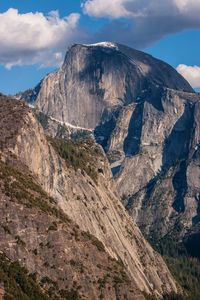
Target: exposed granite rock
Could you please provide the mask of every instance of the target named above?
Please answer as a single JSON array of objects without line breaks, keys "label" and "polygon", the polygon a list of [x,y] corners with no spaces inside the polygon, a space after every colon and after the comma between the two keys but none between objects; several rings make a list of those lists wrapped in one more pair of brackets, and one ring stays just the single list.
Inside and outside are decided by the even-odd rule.
[{"label": "exposed granite rock", "polygon": [[188,233],[199,221],[200,170],[199,165],[199,145],[200,141],[199,124],[199,97],[185,80],[169,65],[146,54],[118,44],[111,44],[102,43],[94,45],[73,45],[67,53],[63,66],[55,73],[48,75],[43,81],[36,100],[36,107],[44,113],[59,120],[94,130],[96,141],[102,145],[108,156],[116,180],[117,190],[130,214],[146,234],[158,238],[173,232],[177,226],[180,227],[179,238]]},{"label": "exposed granite rock", "polygon": [[14,97],[18,100],[23,100],[27,102],[30,106],[34,106],[36,100],[39,92],[41,88],[42,82],[42,80],[35,88],[26,90],[27,91],[17,93]]},{"label": "exposed granite rock", "polygon": [[[134,102],[141,102],[140,97],[152,92],[159,92],[159,86],[168,88],[184,90],[189,92],[193,91],[187,82],[170,66],[148,55],[121,45],[115,43],[115,47],[105,47],[100,44],[99,46],[75,45],[70,48],[66,55],[64,63],[60,70],[55,73],[50,74],[44,79],[36,101],[36,107],[46,114],[59,120],[90,129],[94,129],[98,124],[108,122],[115,111]],[[152,104],[159,106],[159,102]],[[148,99],[151,101],[158,99]]]},{"label": "exposed granite rock", "polygon": [[[14,156],[20,162],[27,166],[29,171],[36,178],[39,185],[55,200],[58,207],[86,232],[88,232],[97,238],[105,248],[105,262],[110,258],[115,261],[122,261],[128,275],[137,290],[144,291],[158,296],[162,294],[177,291],[176,284],[160,255],[155,252],[145,240],[137,227],[126,212],[113,190],[114,184],[107,160],[102,150],[95,158],[97,171],[100,170],[97,182],[93,181],[86,173],[80,170],[76,171],[60,158],[47,140],[42,129],[31,110],[22,103],[1,96],[0,114],[4,116],[4,120],[0,119],[1,127],[5,127],[4,134],[1,138],[1,150],[5,159]],[[50,215],[45,217],[43,213],[39,215],[34,209],[30,211],[21,204],[20,205],[9,202],[8,206],[11,210],[9,217],[15,223],[11,229],[22,238],[25,239],[29,249],[40,243],[44,238],[44,230],[54,221],[54,217]],[[71,243],[67,236],[62,235],[63,225],[58,223],[59,232],[55,233],[50,232],[47,236],[45,231],[45,239],[49,238],[54,243],[58,243],[59,251],[63,251],[63,245]],[[38,257],[21,254],[29,270],[33,271],[35,267],[41,266],[39,259],[45,260],[42,255],[50,255],[49,250]],[[14,242],[3,237],[1,247],[15,259],[21,250]],[[68,257],[73,253],[82,253],[83,248],[78,249],[77,243],[70,245],[66,253]],[[1,203],[6,211],[7,198],[3,195]],[[114,290],[108,299],[118,299]],[[10,130],[15,121],[15,129],[12,135]],[[99,261],[98,254],[91,259]],[[26,229],[26,224],[31,231],[31,236]],[[96,293],[96,285],[91,292]],[[31,215],[25,222],[27,214]],[[55,279],[57,273],[52,271]],[[134,299],[131,295],[127,299]],[[63,267],[63,258],[60,263]],[[84,243],[81,238],[80,243]],[[62,272],[66,272],[64,267]],[[40,273],[43,274],[43,268]]]},{"label": "exposed granite rock", "polygon": [[3,300],[5,292],[3,287],[0,287],[0,300]]},{"label": "exposed granite rock", "polygon": [[162,98],[163,112],[159,112],[152,107],[146,104],[144,108],[138,152],[126,157],[119,172],[116,177],[118,190],[124,200],[125,205],[133,217],[146,234],[150,236],[158,239],[167,234],[172,234],[179,225],[181,229],[178,236],[181,237],[199,220],[199,214],[198,205],[200,189],[199,146],[199,104],[200,97],[195,94],[182,93],[177,91],[167,90]]},{"label": "exposed granite rock", "polygon": [[44,130],[46,135],[54,138],[65,139],[71,139],[75,140],[82,139],[88,140],[86,139],[93,139],[94,141],[94,137],[93,130],[90,130],[76,126],[70,125],[72,124],[62,122],[55,119],[46,115],[43,113],[34,109],[36,115],[38,120],[41,124]]},{"label": "exposed granite rock", "polygon": [[[82,231],[77,225],[58,210],[53,199],[49,199],[47,195],[43,192],[23,165],[13,159],[8,160],[8,157],[4,158],[6,163],[0,162],[0,183],[1,187],[0,198],[0,249],[13,261],[17,261],[28,269],[30,273],[35,273],[38,281],[44,290],[48,291],[49,299],[70,299],[66,296],[74,293],[74,299],[101,299],[101,297],[108,299],[116,299],[126,297],[129,299],[144,299],[137,286],[132,282],[123,265],[113,259],[106,253],[102,244],[95,238],[88,233]],[[87,288],[90,283],[90,289]]]}]

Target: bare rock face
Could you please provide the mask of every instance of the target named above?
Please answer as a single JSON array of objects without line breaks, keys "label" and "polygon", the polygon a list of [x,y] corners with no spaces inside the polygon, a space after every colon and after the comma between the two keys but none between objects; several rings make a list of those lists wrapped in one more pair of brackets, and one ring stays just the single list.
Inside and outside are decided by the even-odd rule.
[{"label": "bare rock face", "polygon": [[[177,238],[183,237],[199,220],[199,194],[200,190],[199,163],[199,105],[200,97],[195,94],[190,94],[172,90],[166,90],[161,99],[163,110],[159,111],[150,105],[146,103],[143,110],[142,123],[139,130],[139,135],[136,152],[130,154],[124,159],[119,172],[116,176],[116,181],[119,193],[123,197],[125,205],[132,216],[149,237],[158,239],[172,233],[176,233]],[[134,121],[139,124],[139,114]],[[112,140],[116,140],[115,134]]]},{"label": "bare rock face", "polygon": [[46,115],[40,111],[36,109],[34,109],[34,111],[38,120],[42,126],[44,130],[46,135],[54,138],[63,139],[71,139],[75,140],[82,139],[88,140],[86,139],[93,139],[94,141],[94,137],[93,130],[86,129],[81,127],[72,125],[68,123],[60,121],[56,119]]},{"label": "bare rock face", "polygon": [[[1,128],[5,128],[4,133],[1,137],[1,172],[5,173],[1,178],[1,218],[4,230],[1,234],[0,250],[5,252],[12,259],[19,259],[32,272],[38,270],[40,278],[47,275],[54,282],[60,273],[59,285],[64,288],[60,281],[65,282],[70,290],[74,288],[73,281],[81,282],[82,292],[87,299],[97,299],[101,298],[97,292],[96,283],[91,284],[91,292],[86,287],[86,281],[96,273],[96,267],[101,269],[98,274],[101,280],[105,274],[104,269],[109,260],[121,263],[131,283],[132,288],[125,293],[128,285],[126,281],[122,286],[118,296],[116,287],[109,289],[112,279],[104,279],[104,285],[100,285],[106,299],[123,299],[122,295],[126,295],[127,299],[143,299],[141,290],[160,298],[164,293],[177,292],[177,286],[162,258],[156,253],[146,241],[138,228],[127,214],[119,199],[113,191],[114,184],[107,160],[102,150],[95,145],[90,145],[98,176],[94,179],[81,169],[76,170],[63,160],[47,140],[42,129],[31,110],[22,103],[1,96],[0,114],[5,116],[1,120]],[[17,173],[23,171],[29,179],[28,183],[24,183],[23,177]],[[73,268],[69,266],[65,270],[65,263],[69,260],[77,265]],[[86,274],[79,272],[81,261],[87,270]],[[16,173],[9,169],[11,165],[21,170]],[[35,178],[37,187],[31,183],[31,178]],[[102,254],[95,252],[93,245],[97,247]],[[18,192],[20,186],[23,192],[21,197]],[[83,257],[88,252],[88,263]],[[72,273],[72,278],[62,279]],[[27,193],[31,193],[32,197],[27,197]],[[10,129],[15,122],[15,129]],[[41,248],[45,243],[45,251]],[[45,202],[47,207],[44,213]],[[9,178],[4,180],[6,174]],[[47,200],[50,195],[52,200]],[[16,201],[21,199],[21,204]],[[9,215],[9,220],[4,217]],[[65,220],[71,218],[71,222]],[[5,166],[9,167],[7,172]],[[8,204],[9,199],[13,200]],[[97,278],[97,283],[101,283]],[[6,182],[10,182],[7,186]]]},{"label": "bare rock face", "polygon": [[[43,289],[48,292],[48,297],[40,299],[71,299],[93,299],[114,299],[122,298],[126,295],[127,299],[144,300],[143,296],[122,264],[118,261],[112,258],[105,250],[103,244],[93,236],[87,232],[83,232],[76,224],[60,211],[51,198],[40,188],[26,168],[13,158],[9,159],[7,155],[0,163],[0,183],[1,187],[0,196],[0,249],[10,260],[19,262],[22,267],[26,267],[30,273],[35,274],[38,282]],[[12,299],[23,299],[18,297]],[[90,283],[90,289],[87,288]]]},{"label": "bare rock face", "polygon": [[29,89],[23,92],[21,92],[17,93],[14,97],[18,100],[24,100],[31,106],[33,106],[34,105],[37,98],[37,96],[40,90],[42,84],[42,80],[34,89]]},{"label": "bare rock face", "polygon": [[3,300],[5,293],[4,288],[2,286],[0,289],[0,300]]},{"label": "bare rock face", "polygon": [[[38,95],[36,101],[36,107],[44,113],[61,121],[90,129],[94,129],[97,125],[110,121],[112,115],[118,114],[119,110],[128,105],[134,102],[140,102],[141,94],[152,93],[151,89],[156,90],[159,94],[159,86],[183,90],[190,92],[192,89],[186,81],[170,66],[148,55],[118,44],[101,43],[96,45],[75,45],[70,48],[66,55],[64,63],[60,70],[47,76],[43,81]],[[154,102],[158,99],[150,99]],[[159,106],[159,102],[154,104]]]},{"label": "bare rock face", "polygon": [[49,75],[44,79],[36,101],[36,107],[44,113],[61,121],[88,128],[94,129],[95,137],[98,143],[102,145],[108,156],[115,179],[118,192],[130,214],[146,234],[155,238],[163,237],[179,228],[178,238],[185,236],[199,221],[200,170],[199,165],[199,97],[185,80],[169,65],[146,54],[121,45],[109,43],[101,43],[93,45],[74,45],[68,51],[62,68],[58,72]]}]

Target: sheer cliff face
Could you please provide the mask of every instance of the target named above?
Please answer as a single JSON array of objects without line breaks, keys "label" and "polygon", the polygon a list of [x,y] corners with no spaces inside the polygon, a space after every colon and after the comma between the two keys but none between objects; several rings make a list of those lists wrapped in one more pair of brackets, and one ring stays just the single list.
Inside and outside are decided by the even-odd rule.
[{"label": "sheer cliff face", "polygon": [[99,123],[107,121],[111,118],[110,114],[131,103],[140,102],[141,95],[146,97],[147,89],[161,86],[165,86],[171,88],[192,91],[188,83],[174,70],[168,65],[144,53],[116,44],[105,44],[107,43],[93,46],[75,45],[70,48],[66,55],[64,63],[62,67],[58,72],[49,75],[43,80],[39,94],[36,103],[38,109],[51,116],[61,121],[67,122],[73,125],[77,125],[85,128],[94,129]]},{"label": "sheer cliff face", "polygon": [[[139,128],[139,136],[137,142],[131,143],[131,137],[127,142],[131,147],[126,148],[131,151],[133,145],[137,145],[136,151],[129,153],[122,163],[119,173],[116,176],[116,182],[118,190],[124,200],[124,203],[132,216],[144,231],[150,236],[158,239],[169,233],[177,233],[177,228],[179,228],[178,237],[183,236],[194,225],[199,222],[199,199],[200,185],[199,174],[200,170],[199,165],[199,119],[198,121],[200,99],[198,95],[169,90],[163,94],[162,101],[163,110],[159,111],[149,104],[145,103],[142,117],[142,123]],[[115,142],[120,135],[120,129],[111,137],[111,154],[115,148]],[[134,124],[139,121],[140,116],[136,115]]]},{"label": "sheer cliff face", "polygon": [[94,129],[96,140],[104,147],[110,162],[116,181],[117,190],[134,220],[139,224],[146,234],[161,237],[174,230],[178,221],[180,228],[181,237],[199,221],[199,195],[200,191],[199,168],[199,97],[182,77],[170,66],[144,53],[116,44],[103,43],[91,46],[74,45],[67,53],[63,66],[57,73],[48,75],[44,80],[36,102],[37,108],[46,114],[54,116],[56,119],[89,128]]},{"label": "sheer cliff face", "polygon": [[[2,229],[1,234],[0,250],[5,252],[12,259],[18,259],[25,264],[30,272],[38,271],[40,278],[47,276],[55,282],[57,274],[61,274],[59,281],[59,286],[63,287],[63,279],[67,273],[72,273],[72,278],[67,276],[66,283],[69,289],[73,289],[73,281],[81,282],[82,292],[88,299],[101,297],[97,294],[96,280],[91,286],[91,292],[86,287],[86,282],[91,276],[105,278],[105,267],[109,260],[114,264],[121,261],[124,269],[118,272],[125,272],[128,280],[122,284],[118,292],[116,278],[114,288],[109,289],[110,281],[110,274],[104,282],[104,286],[100,288],[108,299],[118,299],[127,293],[128,299],[142,299],[141,290],[158,296],[162,294],[177,291],[176,285],[162,258],[155,252],[145,240],[137,227],[128,215],[114,192],[112,177],[107,160],[101,149],[96,149],[94,157],[97,162],[96,169],[98,176],[95,181],[83,171],[76,171],[62,160],[48,142],[41,127],[35,118],[31,110],[22,103],[1,97],[0,114],[5,116],[1,120],[1,128],[5,128],[4,133],[1,137],[1,171],[4,175],[0,176],[1,182]],[[75,268],[70,267],[67,262],[67,269],[63,268],[67,260],[75,263]],[[100,250],[105,249],[102,254],[95,250],[94,244]],[[15,172],[10,168],[11,166],[21,171]],[[82,261],[84,271],[79,273]],[[28,182],[24,182],[23,176],[27,176]],[[92,236],[82,233],[88,231]],[[101,270],[97,273],[96,265]],[[128,289],[130,280],[132,288]],[[18,188],[21,188],[21,194],[19,194]],[[112,269],[118,266],[108,266]],[[92,261],[96,262],[92,268]],[[36,180],[34,185],[31,180]],[[84,253],[89,255],[85,258]],[[80,265],[76,263],[80,260]],[[59,208],[62,212],[58,213]]]}]

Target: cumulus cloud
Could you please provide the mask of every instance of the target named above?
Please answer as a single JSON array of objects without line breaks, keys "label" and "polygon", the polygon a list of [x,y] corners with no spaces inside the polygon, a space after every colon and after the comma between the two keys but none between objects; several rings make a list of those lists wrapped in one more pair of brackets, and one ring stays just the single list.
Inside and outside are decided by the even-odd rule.
[{"label": "cumulus cloud", "polygon": [[200,67],[198,66],[188,66],[184,64],[180,64],[177,68],[177,71],[190,83],[193,88],[200,88]]},{"label": "cumulus cloud", "polygon": [[200,28],[200,0],[100,0],[82,0],[82,6],[84,13],[92,17],[110,19],[104,26],[100,27],[97,32],[89,34],[80,28],[79,24],[80,14],[75,13],[65,17],[61,18],[57,11],[53,11],[46,15],[40,12],[20,14],[17,9],[11,8],[5,12],[0,14],[0,38],[1,42],[0,53],[0,63],[9,68],[15,65],[34,64],[38,64],[42,66],[58,66],[62,61],[67,47],[73,43],[85,43],[109,40],[123,43],[133,47],[143,49],[167,35],[187,29],[192,28]]},{"label": "cumulus cloud", "polygon": [[104,39],[122,42],[138,48],[145,48],[168,34],[179,32],[186,29],[195,28],[200,28],[200,0],[119,0],[114,0],[110,1],[106,0],[86,0],[82,5],[84,13],[97,18],[104,17],[111,19],[109,23],[103,27],[97,35],[98,40]]},{"label": "cumulus cloud", "polygon": [[0,38],[1,42],[0,53],[0,64],[2,64],[8,68],[10,68],[14,65],[33,64],[37,63],[44,66],[51,65],[58,65],[61,63],[63,56],[63,52],[65,52],[67,46],[73,42],[77,41],[84,37],[84,33],[78,28],[78,24],[80,15],[75,13],[60,19],[59,13],[56,10],[51,12],[46,16],[41,12],[20,14],[17,9],[11,8],[5,12],[0,14]]},{"label": "cumulus cloud", "polygon": [[85,13],[91,16],[99,17],[103,17],[116,18],[125,17],[129,16],[130,13],[129,12],[124,6],[124,0],[116,0],[112,1],[104,0],[89,0],[82,4],[83,9]]}]

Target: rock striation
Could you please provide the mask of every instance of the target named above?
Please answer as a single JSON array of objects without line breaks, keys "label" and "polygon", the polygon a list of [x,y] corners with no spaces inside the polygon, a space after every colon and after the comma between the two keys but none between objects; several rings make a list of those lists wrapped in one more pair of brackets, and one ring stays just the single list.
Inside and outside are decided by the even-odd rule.
[{"label": "rock striation", "polygon": [[67,52],[63,65],[57,72],[49,74],[42,82],[36,101],[36,107],[44,113],[61,121],[89,129],[93,129],[98,125],[102,123],[108,122],[112,115],[117,114],[121,108],[130,104],[141,102],[140,97],[147,98],[147,95],[152,95],[150,100],[155,106],[160,107],[159,99],[154,99],[153,94],[159,94],[160,90],[163,86],[174,89],[183,90],[189,92],[193,91],[189,85],[174,69],[165,63],[139,51],[134,50],[119,44],[113,44],[113,48],[109,45],[100,43],[95,45],[73,45]]},{"label": "rock striation", "polygon": [[[198,221],[199,212],[198,208],[199,204],[200,180],[199,174],[200,170],[199,165],[199,119],[198,121],[200,97],[198,95],[185,93],[168,89],[163,94],[161,99],[163,107],[163,111],[159,111],[149,104],[145,103],[137,151],[125,157],[119,172],[116,176],[116,182],[118,190],[124,201],[124,204],[134,219],[146,234],[155,239],[159,239],[170,234],[175,235],[177,239],[184,237]],[[117,139],[115,135],[113,141]]]},{"label": "rock striation", "polygon": [[[89,146],[97,177],[90,176],[81,168],[76,169],[59,156],[52,144],[52,140],[47,139],[32,110],[22,102],[2,96],[0,96],[0,123],[1,127],[0,146],[1,159],[0,164],[0,220],[0,249],[10,260],[17,260],[31,273],[35,273],[43,288],[48,291],[51,299],[64,299],[63,295],[75,293],[84,299],[124,299],[144,299],[142,292],[152,294],[157,298],[172,292],[177,292],[178,288],[174,280],[161,256],[153,250],[126,212],[114,190],[114,183],[107,159],[101,148],[92,142]],[[82,145],[80,151],[86,146]],[[87,288],[90,281],[90,289]]]},{"label": "rock striation", "polygon": [[[199,147],[200,143],[199,122],[199,95],[195,93],[186,80],[169,65],[149,55],[122,45],[107,42],[90,45],[74,45],[68,50],[62,67],[56,73],[50,74],[44,79],[38,92],[35,104],[37,109],[46,115],[55,119],[88,129],[94,130],[96,141],[103,146],[109,160],[115,178],[117,190],[130,214],[144,232],[150,237],[157,239],[175,232],[178,240],[193,233],[193,227],[196,233],[199,221],[199,202],[200,188]],[[177,227],[180,231],[177,236]]]}]

